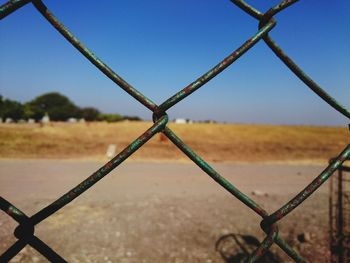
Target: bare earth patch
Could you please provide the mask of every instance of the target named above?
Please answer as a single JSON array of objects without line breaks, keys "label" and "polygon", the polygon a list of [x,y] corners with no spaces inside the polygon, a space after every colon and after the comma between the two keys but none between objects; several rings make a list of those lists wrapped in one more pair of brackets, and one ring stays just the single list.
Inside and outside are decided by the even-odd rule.
[{"label": "bare earth patch", "polygon": [[[123,164],[81,196],[52,216],[45,220],[36,227],[36,235],[70,262],[233,262],[242,256],[242,251],[235,240],[240,240],[248,251],[253,251],[255,241],[262,241],[265,235],[260,229],[259,225],[261,218],[218,185],[195,165],[189,164],[131,162]],[[26,160],[1,160],[0,165],[0,192],[2,196],[20,208],[28,215],[32,215],[80,182],[98,168],[103,163],[94,161]],[[250,196],[268,211],[272,212],[284,204],[321,172],[324,167],[320,165],[240,164],[213,164],[216,169],[243,192]],[[311,262],[329,262],[328,235],[328,188],[326,183],[310,198],[279,223],[281,236]],[[6,214],[0,211],[0,253],[4,252],[15,240],[12,233],[16,225]],[[14,258],[13,262],[47,262],[44,258],[27,246],[19,255]],[[278,247],[273,246],[270,256],[277,260],[264,262],[286,262],[290,261]],[[296,237],[301,234],[307,234],[309,239],[303,243]]]}]

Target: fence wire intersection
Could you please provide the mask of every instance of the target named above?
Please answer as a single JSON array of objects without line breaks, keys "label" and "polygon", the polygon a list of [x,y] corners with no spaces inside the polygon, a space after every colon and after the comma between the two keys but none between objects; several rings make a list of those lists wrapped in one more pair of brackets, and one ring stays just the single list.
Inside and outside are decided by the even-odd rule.
[{"label": "fence wire intersection", "polygon": [[59,198],[30,217],[25,214],[4,198],[0,196],[0,209],[2,210],[19,223],[14,231],[14,235],[18,240],[0,256],[0,262],[7,262],[17,255],[26,245],[30,245],[50,261],[55,262],[67,262],[64,258],[58,254],[43,241],[35,235],[35,226],[56,212],[79,196],[109,173],[141,147],[157,133],[162,132],[186,155],[214,180],[262,218],[260,225],[266,236],[259,246],[250,256],[247,262],[255,262],[265,254],[272,244],[276,244],[291,258],[296,262],[307,262],[279,236],[277,221],[281,220],[304,201],[326,181],[342,164],[345,160],[350,159],[350,143],[314,180],[292,199],[276,211],[270,214],[252,199],[238,189],[216,171],[187,145],[167,126],[168,118],[166,111],[197,90],[232,64],[259,41],[263,40],[276,56],[301,80],[314,92],[333,108],[350,120],[350,112],[326,92],[294,63],[292,59],[288,57],[269,35],[269,33],[277,23],[273,16],[300,0],[285,0],[263,13],[241,0],[232,0],[230,1],[254,18],[258,20],[258,31],[239,47],[207,72],[159,105],[156,104],[132,86],[110,68],[78,40],[49,10],[41,0],[11,0],[0,6],[0,19],[4,18],[30,2],[62,36],[68,41],[84,56],[112,81],[147,108],[152,111],[154,124],[112,159],[78,185]]}]

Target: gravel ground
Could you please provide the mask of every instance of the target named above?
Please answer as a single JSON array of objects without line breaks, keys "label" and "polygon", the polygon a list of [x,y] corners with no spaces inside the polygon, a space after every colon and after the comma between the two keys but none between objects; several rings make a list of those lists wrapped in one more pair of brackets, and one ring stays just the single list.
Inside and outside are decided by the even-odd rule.
[{"label": "gravel ground", "polygon": [[[228,193],[197,167],[191,164],[147,163],[126,162],[88,191],[55,214],[36,226],[35,234],[69,262],[238,262],[244,255],[244,251],[253,251],[257,240],[261,241],[265,235],[259,228],[260,218],[239,201]],[[23,160],[1,160],[0,165],[0,194],[27,214],[32,215],[77,184],[98,168],[103,163],[88,161]],[[273,212],[292,197],[323,170],[324,166],[317,165],[275,164],[215,164],[214,166],[221,174],[264,207],[268,212]],[[281,235],[295,248],[311,262],[329,262],[328,237],[328,188],[326,183],[309,199],[279,223]],[[5,213],[0,212],[0,253],[4,252],[15,240],[12,233],[16,225]],[[27,245],[11,262],[48,262],[37,252]],[[291,262],[277,246],[272,246],[269,258],[261,262]]]}]

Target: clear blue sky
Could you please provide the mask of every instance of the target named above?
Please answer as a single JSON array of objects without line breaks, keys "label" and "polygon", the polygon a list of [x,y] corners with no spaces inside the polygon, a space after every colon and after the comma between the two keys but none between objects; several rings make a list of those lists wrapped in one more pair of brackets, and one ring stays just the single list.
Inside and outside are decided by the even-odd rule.
[{"label": "clear blue sky", "polygon": [[[243,12],[228,0],[128,1],[84,1],[80,0],[70,1],[44,0],[47,6],[83,43],[114,70],[136,88],[158,104],[191,82],[234,50],[257,31],[257,21]],[[151,113],[101,73],[66,41],[36,10],[29,4],[0,21],[0,92],[4,97],[25,102],[45,92],[56,91],[68,96],[79,106],[94,106],[105,112],[139,116],[151,120]],[[332,125],[347,125],[349,121],[326,104],[311,91],[280,62],[264,43],[260,42],[230,67],[195,93],[168,111],[170,118],[183,117],[197,120],[212,119],[231,122],[250,123]],[[320,85],[346,107],[350,109],[350,1],[302,0],[275,17],[279,22],[270,34],[283,49]],[[264,11],[279,1],[251,0],[251,4]]]}]

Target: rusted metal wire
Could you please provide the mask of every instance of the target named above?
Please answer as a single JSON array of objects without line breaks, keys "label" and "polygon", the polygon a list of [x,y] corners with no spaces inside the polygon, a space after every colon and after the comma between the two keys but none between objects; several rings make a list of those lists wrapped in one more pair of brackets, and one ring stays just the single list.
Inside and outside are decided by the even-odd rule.
[{"label": "rusted metal wire", "polygon": [[331,257],[330,262],[335,263],[350,262],[350,166],[345,166],[343,165],[338,168],[338,173],[330,179],[329,214],[330,236],[330,247]]},{"label": "rusted metal wire", "polygon": [[66,262],[63,257],[59,255],[43,241],[35,236],[35,226],[56,212],[79,196],[109,173],[141,147],[157,133],[162,132],[186,155],[214,180],[262,218],[260,226],[267,235],[260,245],[249,258],[247,262],[255,262],[275,243],[296,262],[307,262],[280,237],[277,222],[286,216],[303,202],[327,180],[342,164],[345,160],[350,158],[350,144],[345,147],[338,157],[334,159],[324,171],[318,176],[302,191],[278,210],[270,214],[252,199],[243,193],[230,182],[223,177],[188,146],[167,126],[168,118],[166,111],[201,87],[224,70],[233,63],[258,42],[263,39],[270,48],[292,72],[320,97],[336,110],[350,119],[350,111],[340,104],[299,68],[268,35],[276,24],[273,16],[299,1],[297,0],[285,0],[263,13],[241,0],[231,0],[234,4],[259,21],[258,31],[238,48],[204,74],[158,106],[152,101],[132,86],[110,68],[74,36],[49,10],[41,0],[12,0],[0,6],[0,19],[4,18],[30,2],[39,11],[54,28],[84,56],[104,74],[153,113],[154,125],[145,132],[111,160],[78,185],[49,205],[29,217],[4,198],[0,196],[0,208],[19,224],[14,231],[14,235],[18,240],[0,256],[0,262],[7,262],[17,255],[24,246],[30,245],[49,260],[53,262]]}]

